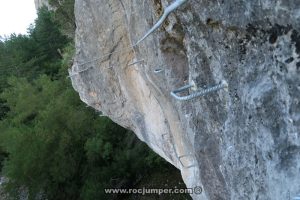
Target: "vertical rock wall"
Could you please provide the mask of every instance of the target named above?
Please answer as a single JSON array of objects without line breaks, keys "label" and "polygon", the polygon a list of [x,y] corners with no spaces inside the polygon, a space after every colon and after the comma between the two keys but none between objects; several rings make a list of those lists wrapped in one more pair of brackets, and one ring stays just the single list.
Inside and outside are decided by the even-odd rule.
[{"label": "vertical rock wall", "polygon": [[34,0],[35,5],[36,9],[37,10],[42,7],[45,6],[49,8],[50,8],[50,6],[48,2],[48,0]]},{"label": "vertical rock wall", "polygon": [[[73,67],[69,71],[73,86],[83,101],[121,125],[132,130],[157,153],[181,170],[183,178],[188,187],[200,186],[203,190],[201,194],[192,194],[193,198],[202,200],[253,199],[257,200],[276,199],[292,199],[300,193],[300,27],[300,1],[292,0],[226,0],[189,0],[169,16],[162,26],[139,45],[132,47],[153,25],[159,18],[165,8],[172,1],[160,0],[76,0],[75,9],[77,30],[76,35],[76,54]],[[201,89],[209,88],[223,80],[227,81],[229,88],[187,101],[178,101],[171,96],[170,91],[193,82]]]}]

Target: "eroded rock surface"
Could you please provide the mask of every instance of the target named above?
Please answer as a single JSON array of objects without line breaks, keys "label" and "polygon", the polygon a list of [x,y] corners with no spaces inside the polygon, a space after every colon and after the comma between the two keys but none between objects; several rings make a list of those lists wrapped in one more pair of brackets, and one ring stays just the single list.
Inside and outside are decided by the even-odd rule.
[{"label": "eroded rock surface", "polygon": [[[106,115],[119,124],[134,131],[139,138],[144,141],[156,152],[180,170],[187,187],[201,186],[204,190],[200,195],[192,194],[194,199],[208,200],[249,199],[257,200],[292,199],[300,193],[300,27],[300,1],[292,0],[226,0],[189,0],[167,18],[162,27],[137,46],[130,47],[143,36],[159,18],[164,8],[172,1],[162,0],[76,0],[75,11],[77,28],[76,35],[76,54],[73,67],[69,70],[73,86],[85,103]],[[229,85],[228,90],[222,90],[188,101],[178,101],[169,95],[171,91],[194,81],[200,90],[215,85],[224,79]],[[161,73],[154,73],[155,69],[162,69]]]},{"label": "eroded rock surface", "polygon": [[37,10],[43,7],[44,6],[45,6],[50,9],[51,9],[50,4],[49,6],[48,0],[34,0],[35,6]]}]

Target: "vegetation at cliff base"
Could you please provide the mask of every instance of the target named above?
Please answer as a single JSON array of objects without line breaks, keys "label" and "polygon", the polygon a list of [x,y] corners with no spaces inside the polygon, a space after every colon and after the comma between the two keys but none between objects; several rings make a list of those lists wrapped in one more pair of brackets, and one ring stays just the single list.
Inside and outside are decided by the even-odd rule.
[{"label": "vegetation at cliff base", "polygon": [[35,25],[29,28],[28,35],[12,35],[0,43],[0,164],[1,174],[8,179],[3,186],[8,195],[5,199],[20,199],[23,194],[30,199],[64,200],[71,199],[108,199],[113,197],[104,194],[104,188],[120,188],[136,186],[145,177],[150,176],[152,172],[163,170],[178,173],[152,151],[143,143],[139,141],[133,133],[119,126],[105,117],[99,117],[98,113],[92,109],[85,106],[81,101],[71,85],[70,80],[66,79],[67,70],[70,65],[74,51],[74,46],[72,36],[74,31],[73,0],[66,0],[59,4],[55,4],[59,1],[51,0],[50,4],[59,8],[54,12],[50,12],[46,8],[40,9]]}]

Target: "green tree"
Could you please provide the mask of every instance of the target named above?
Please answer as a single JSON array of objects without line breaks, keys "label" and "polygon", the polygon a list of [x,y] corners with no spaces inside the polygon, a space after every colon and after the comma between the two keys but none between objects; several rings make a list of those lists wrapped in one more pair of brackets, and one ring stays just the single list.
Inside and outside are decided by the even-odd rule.
[{"label": "green tree", "polygon": [[[0,127],[3,131],[0,136],[0,144],[9,155],[4,165],[3,171],[10,181],[6,188],[12,194],[16,194],[16,188],[27,188],[32,199],[42,192],[50,199],[91,199],[105,197],[103,187],[114,186],[122,187],[135,183],[129,180],[135,180],[154,166],[149,160],[154,160],[153,153],[143,144],[138,142],[134,135],[106,118],[100,118],[92,111],[83,106],[81,102],[69,84],[62,80],[52,80],[45,75],[30,83],[25,79],[13,78],[9,80],[10,87],[3,92],[1,97],[6,100],[10,109],[6,119],[1,121]],[[111,180],[118,179],[123,185],[115,185]]]},{"label": "green tree", "polygon": [[[29,78],[27,79],[32,80],[45,73],[53,78],[55,78],[60,75],[59,71],[61,68],[61,60],[63,52],[63,48],[69,43],[69,40],[59,32],[58,25],[53,20],[53,14],[42,7],[38,13],[38,18],[36,19],[35,26],[30,28],[29,35],[19,35],[13,34],[7,39],[3,41],[0,41],[0,93],[8,86],[7,82],[7,78],[11,76],[24,77]],[[0,99],[0,121],[8,110],[3,99]]]},{"label": "green tree", "polygon": [[101,123],[101,121],[97,121],[93,112],[87,110],[81,103],[79,99],[69,86],[67,87],[60,81],[53,81],[45,76],[43,76],[32,83],[22,79],[18,79],[14,78],[9,81],[11,87],[0,96],[5,99],[10,108],[7,118],[1,122],[0,126],[3,131],[1,134],[1,145],[9,154],[8,160],[5,163],[3,170],[4,174],[11,180],[7,186],[8,189],[13,195],[16,188],[20,188],[26,186],[32,199],[42,191],[47,195],[49,199],[76,199],[81,183],[81,178],[80,173],[85,161],[85,157],[84,144],[87,137],[95,132],[95,123]]},{"label": "green tree", "polygon": [[35,60],[34,64],[39,67],[38,68],[44,70],[41,72],[51,76],[55,76],[57,74],[60,67],[60,60],[62,57],[62,50],[67,43],[71,42],[67,38],[60,33],[58,24],[53,21],[53,13],[49,11],[44,7],[39,10],[37,20],[35,21],[35,25],[34,29],[30,30],[30,35],[35,44],[36,51],[34,56]]},{"label": "green tree", "polygon": [[49,12],[46,8],[41,8],[38,13],[38,17],[35,22],[35,26],[29,29],[29,36],[12,34],[7,40],[0,42],[0,72],[2,72],[0,76],[0,89],[6,87],[6,78],[13,75],[16,76],[26,77],[32,80],[42,74],[46,74],[55,77],[60,69],[60,63],[63,48],[70,42],[67,38],[60,33],[58,25],[53,20],[53,13]]},{"label": "green tree", "polygon": [[74,39],[75,32],[76,26],[75,22],[74,9],[74,4],[75,0],[49,0],[49,4],[53,7],[55,8],[54,16],[54,20],[60,25],[60,29],[62,33],[70,38]]}]

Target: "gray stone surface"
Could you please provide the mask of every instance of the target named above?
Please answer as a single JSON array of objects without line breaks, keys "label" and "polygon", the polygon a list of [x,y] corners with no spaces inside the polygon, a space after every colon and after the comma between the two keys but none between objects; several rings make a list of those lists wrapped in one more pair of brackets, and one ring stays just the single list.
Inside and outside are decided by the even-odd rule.
[{"label": "gray stone surface", "polygon": [[45,6],[50,9],[51,9],[50,4],[49,6],[48,0],[34,0],[36,10],[37,10],[42,7]]},{"label": "gray stone surface", "polygon": [[[199,195],[192,195],[194,199],[209,200],[247,200],[276,200],[291,199],[300,193],[300,38],[300,1],[296,0],[190,0],[169,16],[164,24],[138,46],[130,47],[144,35],[157,20],[170,1],[162,0],[76,0],[75,11],[77,28],[76,35],[76,55],[70,73],[73,86],[84,102],[105,114],[119,124],[134,131],[139,138],[144,141],[155,151],[180,170],[187,187],[202,186],[203,192]],[[217,84],[223,80],[227,81],[229,88],[209,95],[181,103],[170,96],[170,91],[193,81],[197,84],[198,88],[206,88]],[[162,73],[154,73],[154,69],[163,69]],[[133,65],[129,63],[144,60]]]}]

